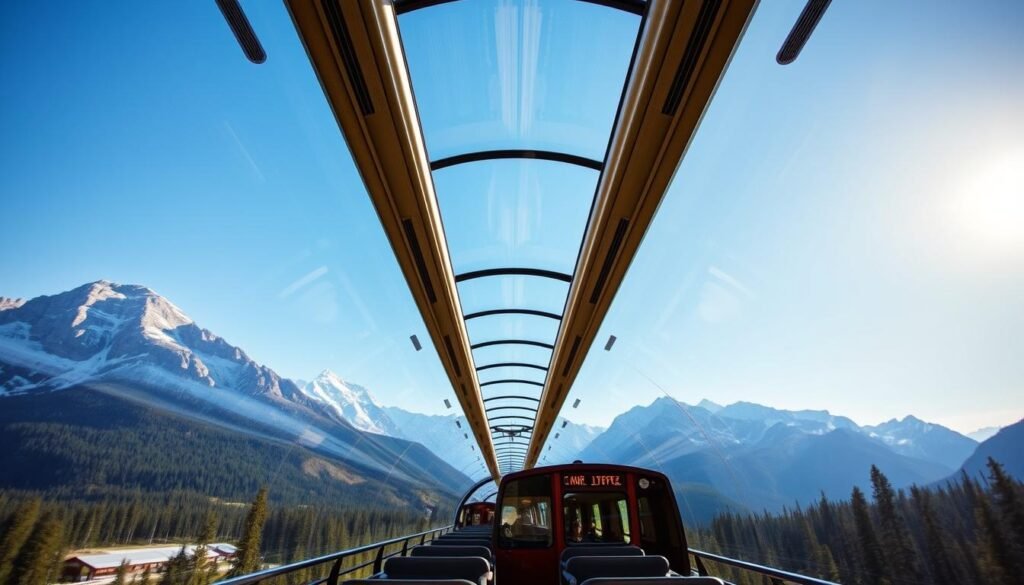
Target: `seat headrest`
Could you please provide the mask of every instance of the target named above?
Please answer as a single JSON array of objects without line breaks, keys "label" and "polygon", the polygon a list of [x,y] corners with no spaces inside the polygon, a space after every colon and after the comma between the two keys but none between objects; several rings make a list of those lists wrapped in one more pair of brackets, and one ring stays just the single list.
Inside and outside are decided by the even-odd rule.
[{"label": "seat headrest", "polygon": [[385,560],[383,571],[387,579],[463,579],[476,583],[487,577],[490,571],[490,564],[486,559],[477,557],[395,557]]},{"label": "seat headrest", "polygon": [[576,583],[581,583],[589,579],[597,577],[664,577],[668,575],[670,568],[668,560],[661,556],[577,556],[567,560],[565,571],[575,577]]}]

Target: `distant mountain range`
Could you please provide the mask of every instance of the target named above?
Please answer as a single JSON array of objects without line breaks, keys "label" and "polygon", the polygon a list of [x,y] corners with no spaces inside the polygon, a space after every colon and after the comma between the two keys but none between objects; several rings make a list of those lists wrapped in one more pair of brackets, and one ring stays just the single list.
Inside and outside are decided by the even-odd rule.
[{"label": "distant mountain range", "polygon": [[[5,445],[0,467],[17,470],[0,487],[87,492],[172,485],[209,493],[212,485],[232,485],[231,498],[255,487],[251,480],[231,482],[239,474],[258,475],[277,464],[281,491],[300,501],[314,497],[337,499],[360,493],[416,506],[432,504],[430,494],[439,490],[455,495],[481,474],[480,455],[461,414],[427,415],[381,404],[364,388],[327,369],[308,382],[287,380],[208,330],[202,329],[171,302],[145,287],[98,281],[67,292],[25,301],[0,298],[0,443]],[[665,397],[618,415],[606,430],[560,419],[551,433],[540,463],[551,464],[576,460],[623,463],[662,470],[672,478],[686,519],[703,521],[724,510],[747,511],[774,510],[820,497],[847,498],[853,485],[868,489],[870,465],[877,465],[897,487],[937,482],[958,472],[980,473],[989,454],[1003,462],[1011,473],[1024,478],[1024,422],[1004,428],[982,443],[944,427],[909,416],[869,427],[823,410],[783,410],[748,402],[720,405],[708,400],[689,406]],[[186,452],[199,436],[206,450]]]},{"label": "distant mountain range", "polygon": [[988,472],[986,465],[987,459],[990,457],[1003,464],[1007,472],[1019,479],[1024,478],[1024,419],[1015,423],[1002,428],[989,438],[981,443],[975,451],[961,466],[961,471],[965,472],[974,477],[987,476]]},{"label": "distant mountain range", "polygon": [[[98,281],[55,295],[0,303],[0,420],[9,431],[21,423],[11,413],[44,403],[59,410],[62,404],[52,398],[59,394],[88,391],[103,394],[108,409],[129,403],[154,411],[179,415],[179,419],[211,425],[260,440],[293,445],[335,470],[324,478],[358,476],[361,483],[376,484],[383,494],[394,484],[416,489],[460,494],[470,479],[427,449],[402,438],[377,413],[363,410],[365,390],[345,383],[328,372],[302,388],[248,357],[244,351],[198,325],[174,304],[146,287]],[[61,419],[62,413],[54,412],[51,418],[73,426],[74,420]],[[5,449],[23,449],[22,445],[5,442]],[[35,424],[44,425],[48,418],[34,417]],[[111,425],[119,419],[111,413]]]},{"label": "distant mountain range", "polygon": [[956,470],[978,447],[977,442],[943,426],[925,422],[911,416],[873,426],[859,426],[849,418],[814,410],[787,411],[747,402],[722,406],[706,400],[695,406],[682,404],[666,396],[646,406],[638,406],[621,415],[580,454],[585,461],[620,461],[662,470],[672,478],[682,502],[689,499],[688,493],[698,495],[699,505],[691,506],[694,517],[701,521],[724,509],[771,510],[817,498],[823,490],[831,498],[847,498],[853,486],[869,487],[869,467],[876,464],[897,487],[935,482]]}]

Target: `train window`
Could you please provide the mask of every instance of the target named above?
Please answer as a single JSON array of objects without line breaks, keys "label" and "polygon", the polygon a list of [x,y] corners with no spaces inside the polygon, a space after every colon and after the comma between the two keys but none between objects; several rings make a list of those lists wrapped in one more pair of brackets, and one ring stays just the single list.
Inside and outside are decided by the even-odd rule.
[{"label": "train window", "polygon": [[665,545],[676,548],[679,544],[678,533],[675,526],[668,520],[664,514],[654,514],[651,498],[645,495],[638,498],[639,518],[641,541],[641,546],[658,545]]},{"label": "train window", "polygon": [[580,543],[618,543],[629,542],[629,519],[626,495],[621,492],[587,492],[585,493],[566,493],[563,498],[563,504],[565,523],[565,540],[567,544]]},{"label": "train window", "polygon": [[500,506],[501,522],[498,543],[503,548],[540,548],[552,546],[551,493],[551,475],[535,476],[508,482],[504,487]]}]

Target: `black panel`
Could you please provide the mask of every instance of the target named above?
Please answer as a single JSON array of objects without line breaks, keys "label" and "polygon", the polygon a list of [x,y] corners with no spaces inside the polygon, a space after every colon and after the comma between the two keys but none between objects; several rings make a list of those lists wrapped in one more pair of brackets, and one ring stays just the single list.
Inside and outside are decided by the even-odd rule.
[{"label": "black panel", "polygon": [[599,274],[590,298],[590,303],[595,304],[599,298],[609,274],[613,263],[624,238],[624,236],[629,224],[629,220],[625,218],[621,218],[618,223],[613,238]]},{"label": "black panel", "polygon": [[674,115],[680,104],[686,89],[688,87],[699,57],[709,35],[720,5],[720,0],[705,0],[702,4],[682,58],[676,72],[662,111],[667,115]]},{"label": "black panel", "polygon": [[417,270],[419,273],[428,298],[431,303],[436,302],[436,296],[423,254],[416,235],[415,228],[411,220],[403,218],[402,222],[404,231],[412,252]]},{"label": "black panel", "polygon": [[261,64],[266,61],[266,54],[247,17],[237,0],[216,0],[217,4],[241,48],[246,56],[252,63]]},{"label": "black panel", "polygon": [[785,40],[776,57],[776,61],[781,65],[791,64],[797,58],[828,7],[829,7],[831,0],[808,0],[797,21]]},{"label": "black panel", "polygon": [[574,361],[579,349],[582,340],[580,336],[576,336],[574,340],[567,360],[562,372],[563,377],[567,374],[571,366]]},{"label": "black panel", "polygon": [[[457,376],[461,376],[461,369],[460,364],[453,347],[450,337],[447,335],[444,336],[444,341],[449,358],[452,362]],[[463,386],[464,394],[465,390]]]},{"label": "black panel", "polygon": [[367,116],[374,113],[374,107],[370,98],[370,94],[356,56],[349,31],[338,6],[338,0],[322,0],[322,7],[334,39],[363,115]]}]

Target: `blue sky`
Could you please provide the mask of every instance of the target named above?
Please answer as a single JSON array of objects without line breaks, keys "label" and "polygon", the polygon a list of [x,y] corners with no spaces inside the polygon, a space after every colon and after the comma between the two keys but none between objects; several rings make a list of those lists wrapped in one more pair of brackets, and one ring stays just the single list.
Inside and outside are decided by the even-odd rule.
[{"label": "blue sky", "polygon": [[[787,68],[774,64],[774,54],[800,9],[797,2],[763,2],[602,329],[620,338],[612,353],[594,350],[571,396],[582,400],[574,419],[605,424],[618,412],[666,393],[686,402],[751,400],[785,408],[827,408],[867,424],[910,413],[966,431],[1024,417],[1024,199],[1020,169],[1024,167],[1024,7],[1019,2],[931,3],[929,9],[880,1],[834,3],[801,59]],[[270,57],[262,67],[246,63],[213,2],[11,6],[0,23],[0,194],[0,295],[26,297],[59,292],[99,278],[148,285],[172,300],[200,323],[288,377],[309,378],[326,367],[370,388],[382,402],[438,413],[452,393],[432,351],[413,352],[407,336],[426,333],[283,5],[277,2],[244,3]],[[447,73],[446,83],[415,85],[429,148],[435,157],[496,145],[527,144],[601,157],[610,95],[634,19],[595,7],[541,3],[541,9],[500,16],[492,5],[462,10],[455,24],[487,17],[498,34],[452,35],[440,13],[414,13],[400,21],[414,82]],[[589,171],[535,163],[488,163],[440,171],[435,180],[457,270],[521,262],[570,267],[594,180]],[[465,303],[552,302],[557,292],[543,284],[512,280],[459,289]],[[479,339],[502,333],[540,334],[544,324],[512,321],[470,326]],[[451,53],[464,56],[447,71],[436,66]]]}]

